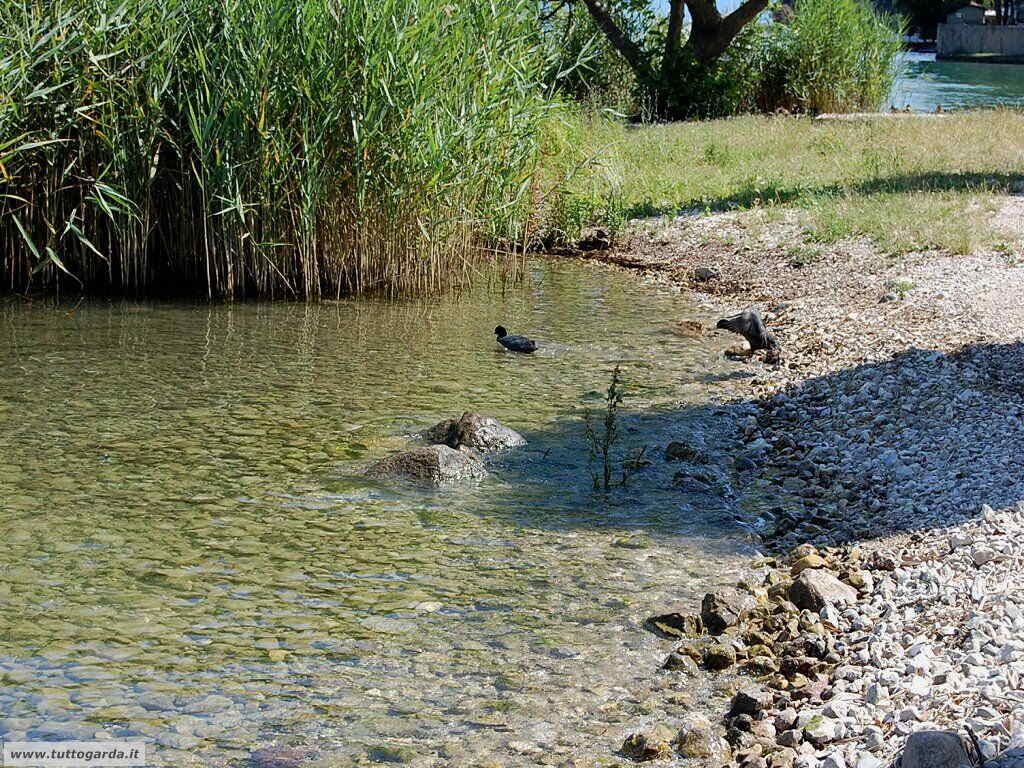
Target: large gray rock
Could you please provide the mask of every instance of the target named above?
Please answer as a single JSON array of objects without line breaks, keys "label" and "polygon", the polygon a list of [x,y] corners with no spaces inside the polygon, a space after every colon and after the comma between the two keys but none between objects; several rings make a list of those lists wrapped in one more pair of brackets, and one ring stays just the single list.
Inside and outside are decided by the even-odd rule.
[{"label": "large gray rock", "polygon": [[756,607],[756,601],[751,594],[734,589],[725,589],[705,594],[702,602],[701,619],[705,628],[712,634],[721,634],[727,628],[736,624]]},{"label": "large gray rock", "polygon": [[926,730],[912,733],[906,741],[901,759],[901,768],[958,768],[971,765],[960,737],[957,733],[950,731]]},{"label": "large gray rock", "polygon": [[799,608],[819,611],[827,604],[841,606],[853,603],[857,600],[858,594],[856,589],[840,581],[831,572],[820,569],[809,569],[802,572],[789,588],[788,594],[791,602]]},{"label": "large gray rock", "polygon": [[483,453],[491,453],[525,445],[527,441],[521,434],[490,417],[471,412],[465,412],[459,419],[448,419],[435,425],[424,432],[424,437],[428,443],[446,445],[451,448],[468,447]]},{"label": "large gray rock", "polygon": [[370,478],[385,479],[405,479],[437,486],[464,480],[485,477],[487,472],[482,462],[468,450],[456,450],[444,445],[430,445],[388,456],[371,465],[366,473]]}]

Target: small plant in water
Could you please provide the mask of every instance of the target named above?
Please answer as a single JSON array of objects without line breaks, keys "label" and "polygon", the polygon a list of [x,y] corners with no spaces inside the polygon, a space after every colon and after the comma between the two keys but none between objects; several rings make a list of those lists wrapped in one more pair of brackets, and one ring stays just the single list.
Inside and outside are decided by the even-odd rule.
[{"label": "small plant in water", "polygon": [[[601,424],[595,428],[593,415],[589,409],[585,410],[584,417],[590,452],[591,472],[595,490],[609,491],[612,485],[612,448],[619,438],[618,412],[625,395],[625,390],[622,383],[620,366],[616,365],[605,398],[604,416]],[[601,475],[593,470],[593,461],[600,458],[601,466]],[[627,479],[624,473],[623,482]]]}]

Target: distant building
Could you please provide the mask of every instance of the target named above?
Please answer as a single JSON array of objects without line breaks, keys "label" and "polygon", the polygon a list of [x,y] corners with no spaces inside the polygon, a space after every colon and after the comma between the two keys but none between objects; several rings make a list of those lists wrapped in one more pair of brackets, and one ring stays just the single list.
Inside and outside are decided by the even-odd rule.
[{"label": "distant building", "polygon": [[951,25],[962,24],[973,24],[980,25],[985,23],[985,13],[986,9],[980,4],[976,2],[972,2],[957,9],[948,15],[946,23]]},{"label": "distant building", "polygon": [[938,25],[936,44],[937,58],[978,58],[978,60],[1016,62],[1024,59],[1024,25],[1000,25],[996,23],[994,13],[988,11],[977,2],[970,2],[947,15],[946,23]]}]

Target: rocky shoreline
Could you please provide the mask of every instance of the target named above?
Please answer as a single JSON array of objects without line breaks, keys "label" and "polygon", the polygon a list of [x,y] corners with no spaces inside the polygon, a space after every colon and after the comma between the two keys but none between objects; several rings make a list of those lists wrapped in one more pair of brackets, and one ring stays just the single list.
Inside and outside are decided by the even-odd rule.
[{"label": "rocky shoreline", "polygon": [[901,754],[910,734],[946,730],[965,737],[963,751],[942,762],[930,756],[928,766],[971,764],[969,734],[976,736],[982,758],[1003,766],[1024,764],[1018,749],[1024,745],[1024,577],[1024,505],[997,511],[984,506],[978,519],[920,536],[914,545],[866,550],[858,546],[818,550],[804,543],[782,557],[763,558],[736,588],[707,594],[698,614],[671,613],[650,618],[647,627],[665,636],[678,635],[683,641],[666,657],[665,670],[685,673],[739,671],[743,677],[720,724],[692,716],[681,721],[678,732],[660,725],[631,735],[621,749],[625,755],[644,760],[670,757],[701,758],[706,765],[752,768],[882,768]]},{"label": "rocky shoreline", "polygon": [[[923,253],[896,265],[865,242],[841,243],[794,267],[792,248],[752,241],[735,215],[673,220],[635,235],[621,249],[588,255],[717,298],[725,311],[756,303],[783,341],[783,365],[748,362],[750,398],[757,408],[742,430],[750,453],[759,456],[760,484],[779,504],[759,531],[769,552],[733,590],[707,595],[699,613],[677,609],[649,619],[646,628],[679,641],[665,661],[665,675],[723,673],[737,689],[727,712],[688,716],[629,734],[619,753],[635,760],[675,760],[753,768],[882,768],[902,756],[903,766],[1024,765],[1024,563],[1024,322],[1024,284],[1015,262],[993,253],[952,260],[947,254]],[[728,234],[729,248],[708,247],[706,231]]]}]

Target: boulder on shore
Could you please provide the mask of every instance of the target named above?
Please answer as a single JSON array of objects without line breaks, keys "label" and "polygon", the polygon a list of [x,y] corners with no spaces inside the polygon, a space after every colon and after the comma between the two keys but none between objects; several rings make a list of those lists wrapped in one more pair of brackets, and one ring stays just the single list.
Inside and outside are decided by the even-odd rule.
[{"label": "boulder on shore", "polygon": [[907,739],[901,758],[902,768],[958,768],[971,764],[960,737],[957,733],[951,731],[925,730],[912,733]]},{"label": "boulder on shore", "polygon": [[842,606],[856,602],[858,597],[857,590],[841,581],[829,571],[814,568],[802,571],[798,577],[789,587],[788,594],[790,601],[799,608],[819,611],[827,604]]},{"label": "boulder on shore", "polygon": [[465,480],[485,477],[487,472],[482,462],[469,450],[456,450],[446,445],[429,445],[406,451],[383,458],[370,466],[366,473],[368,477],[380,479],[404,479],[436,486]]},{"label": "boulder on shore", "polygon": [[454,450],[466,446],[482,453],[497,452],[525,445],[527,441],[521,434],[490,417],[467,411],[458,419],[446,419],[423,432],[424,439],[429,443],[446,445]]}]

